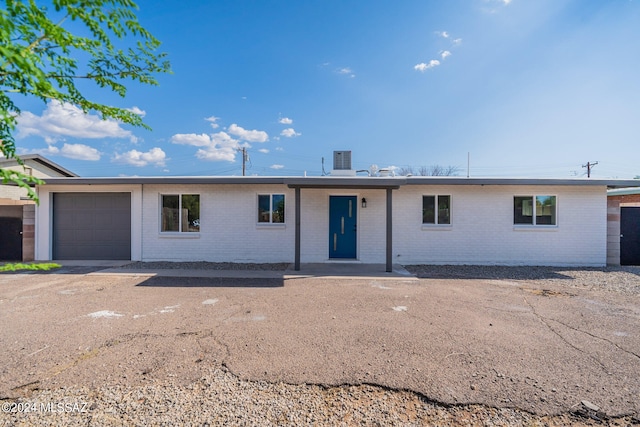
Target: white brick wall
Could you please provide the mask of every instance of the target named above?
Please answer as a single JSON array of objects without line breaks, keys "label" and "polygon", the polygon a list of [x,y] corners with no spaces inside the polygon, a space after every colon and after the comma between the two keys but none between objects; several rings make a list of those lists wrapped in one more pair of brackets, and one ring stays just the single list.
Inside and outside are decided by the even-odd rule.
[{"label": "white brick wall", "polygon": [[[393,191],[393,262],[403,264],[476,264],[601,266],[606,264],[607,208],[605,187],[533,186],[419,186],[409,185]],[[38,208],[36,254],[37,259],[50,259],[50,216],[49,193],[57,191],[132,191],[132,259],[155,260],[238,262],[293,262],[295,247],[295,193],[285,185],[146,185],[140,186],[45,186],[41,188],[41,203]],[[301,236],[301,263],[327,262],[329,249],[329,196],[334,195],[352,195],[357,197],[358,232],[357,237],[357,257],[363,263],[385,263],[386,209],[386,190],[336,190],[302,189]],[[160,232],[160,194],[200,194],[201,233],[168,234]],[[557,227],[547,228],[513,227],[513,199],[514,195],[557,195]],[[452,195],[451,227],[426,227],[422,225],[422,195]],[[257,224],[257,194],[285,194],[285,224],[273,226]],[[367,209],[360,206],[361,197],[367,198]]]},{"label": "white brick wall", "polygon": [[[394,192],[394,236],[393,253],[394,261],[403,264],[425,263],[430,264],[496,264],[519,265],[572,265],[601,266],[606,264],[606,192],[604,187],[527,186],[444,186],[436,187],[406,186]],[[557,227],[548,228],[532,227],[513,227],[513,199],[514,195],[557,195]],[[421,227],[422,195],[440,194],[452,196],[451,227]]]},{"label": "white brick wall", "polygon": [[[187,186],[171,185],[145,185],[143,201],[143,260],[182,260],[228,262],[293,262],[295,253],[295,190],[280,185],[249,186],[245,185],[191,185]],[[359,261],[370,263],[385,263],[385,208],[386,198],[384,190],[329,190],[301,189],[302,206],[301,213],[301,263],[324,262],[328,261],[329,243],[329,195],[357,195],[358,234],[357,247]],[[200,194],[201,232],[197,233],[169,234],[160,232],[160,194]],[[285,226],[257,225],[257,194],[285,194]],[[361,209],[359,200],[366,196],[369,208]]]},{"label": "white brick wall", "polygon": [[[143,196],[143,261],[156,260],[271,263],[280,262],[292,262],[294,257],[294,191],[282,185],[262,185],[258,186],[238,185],[144,185]],[[160,233],[160,199],[161,194],[200,194],[200,233]],[[257,194],[285,194],[285,225],[266,225],[257,223]]]}]

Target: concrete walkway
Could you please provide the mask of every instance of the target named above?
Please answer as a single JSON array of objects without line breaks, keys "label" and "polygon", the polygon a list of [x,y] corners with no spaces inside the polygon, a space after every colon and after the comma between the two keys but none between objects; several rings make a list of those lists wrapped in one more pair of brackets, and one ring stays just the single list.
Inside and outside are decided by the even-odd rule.
[{"label": "concrete walkway", "polygon": [[63,267],[108,267],[88,274],[91,275],[106,275],[164,277],[225,278],[270,279],[291,279],[310,278],[341,279],[412,280],[419,280],[400,265],[393,265],[393,272],[387,273],[385,264],[341,263],[318,263],[302,264],[300,271],[295,271],[292,264],[285,271],[263,270],[244,270],[192,269],[185,268],[163,269],[144,269],[124,268],[130,262],[108,261],[62,261]]}]

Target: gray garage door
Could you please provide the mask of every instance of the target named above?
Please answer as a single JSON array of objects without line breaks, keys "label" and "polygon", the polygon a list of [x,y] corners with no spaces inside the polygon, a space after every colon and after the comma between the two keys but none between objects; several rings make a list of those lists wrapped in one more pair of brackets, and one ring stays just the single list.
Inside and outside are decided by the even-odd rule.
[{"label": "gray garage door", "polygon": [[131,260],[131,198],[130,193],[53,193],[53,259],[62,260]]}]

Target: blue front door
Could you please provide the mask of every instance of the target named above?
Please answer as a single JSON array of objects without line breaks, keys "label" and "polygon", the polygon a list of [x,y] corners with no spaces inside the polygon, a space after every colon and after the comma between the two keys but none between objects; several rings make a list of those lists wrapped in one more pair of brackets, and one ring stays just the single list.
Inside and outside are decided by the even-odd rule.
[{"label": "blue front door", "polygon": [[357,196],[330,196],[329,229],[329,258],[356,258],[357,224],[356,218]]}]

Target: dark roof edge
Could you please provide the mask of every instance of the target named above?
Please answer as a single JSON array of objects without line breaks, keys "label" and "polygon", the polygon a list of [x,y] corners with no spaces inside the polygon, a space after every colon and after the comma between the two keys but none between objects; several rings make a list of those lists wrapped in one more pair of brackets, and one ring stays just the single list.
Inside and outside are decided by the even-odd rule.
[{"label": "dark roof edge", "polygon": [[204,177],[84,177],[62,178],[47,178],[44,185],[124,185],[133,184],[137,185],[142,184],[285,184],[285,178],[283,177],[215,177],[206,176]]},{"label": "dark roof edge", "polygon": [[537,185],[568,186],[605,186],[609,188],[634,187],[640,187],[640,180],[601,179],[583,178],[476,178],[454,177],[407,177],[406,185],[423,185],[427,184],[450,185]]},{"label": "dark roof edge", "polygon": [[38,156],[31,159],[41,164],[67,177],[78,177],[78,175],[47,159],[43,157],[38,155]]},{"label": "dark roof edge", "polygon": [[[27,160],[31,160],[44,166],[66,177],[78,177],[78,175],[39,154],[27,154],[25,155],[20,155],[18,156],[23,162]],[[0,163],[4,162],[8,163],[17,162],[14,158],[9,159],[3,158],[0,159]]]}]

